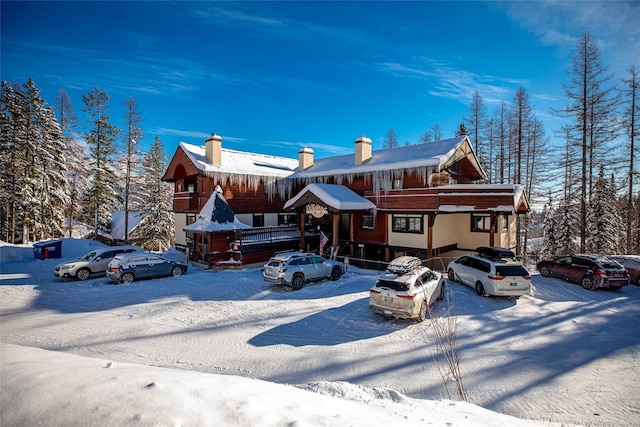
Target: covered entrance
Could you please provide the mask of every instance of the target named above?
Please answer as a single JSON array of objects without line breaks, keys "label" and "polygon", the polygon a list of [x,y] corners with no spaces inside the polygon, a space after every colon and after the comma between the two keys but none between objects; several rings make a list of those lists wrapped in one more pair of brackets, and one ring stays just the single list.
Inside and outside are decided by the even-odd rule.
[{"label": "covered entrance", "polygon": [[[352,222],[352,213],[370,212],[375,213],[376,206],[370,201],[359,195],[347,187],[342,185],[312,183],[308,185],[294,197],[285,203],[284,209],[296,211],[299,218],[301,247],[306,249],[305,234],[305,227],[310,225],[320,232],[320,243],[319,252],[322,256],[325,245],[329,245],[336,252],[341,241],[353,241]],[[312,218],[311,225],[307,221],[308,216]]]}]

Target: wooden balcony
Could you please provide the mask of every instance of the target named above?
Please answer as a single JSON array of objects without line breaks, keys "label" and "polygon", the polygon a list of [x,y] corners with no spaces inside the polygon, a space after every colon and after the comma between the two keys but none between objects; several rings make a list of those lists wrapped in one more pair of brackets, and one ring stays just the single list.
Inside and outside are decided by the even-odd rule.
[{"label": "wooden balcony", "polygon": [[373,191],[366,191],[364,197],[376,204],[379,210],[393,211],[397,210],[427,212],[435,212],[460,211],[464,210],[469,211],[509,211],[527,209],[526,205],[514,207],[514,196],[517,196],[512,185],[478,185],[476,189],[474,185],[454,185],[429,188],[424,188],[393,190],[376,195]]},{"label": "wooden balcony", "polygon": [[173,200],[173,208],[174,212],[199,212],[200,208],[199,201],[197,193],[187,192],[175,192]]}]

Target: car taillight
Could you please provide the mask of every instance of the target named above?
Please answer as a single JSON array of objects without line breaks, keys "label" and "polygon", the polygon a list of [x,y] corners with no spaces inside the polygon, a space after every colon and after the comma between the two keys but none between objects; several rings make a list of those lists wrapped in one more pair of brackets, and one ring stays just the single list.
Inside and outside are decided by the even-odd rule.
[{"label": "car taillight", "polygon": [[593,273],[601,276],[605,276],[606,278],[607,274],[606,271],[600,269],[596,269]]},{"label": "car taillight", "polygon": [[525,276],[521,276],[526,280],[530,280],[531,278],[531,276],[529,275],[523,275]]},{"label": "car taillight", "polygon": [[371,288],[370,291],[372,293],[380,294],[382,292],[376,289],[372,288]]},{"label": "car taillight", "polygon": [[396,295],[400,298],[407,299],[413,299],[415,298],[417,294],[412,294],[414,295],[409,294],[407,295]]},{"label": "car taillight", "polygon": [[279,271],[279,273],[285,273],[287,270],[287,268],[281,268],[277,271]]},{"label": "car taillight", "polygon": [[498,274],[494,275],[489,275],[488,278],[492,280],[502,280],[506,277],[505,276]]}]

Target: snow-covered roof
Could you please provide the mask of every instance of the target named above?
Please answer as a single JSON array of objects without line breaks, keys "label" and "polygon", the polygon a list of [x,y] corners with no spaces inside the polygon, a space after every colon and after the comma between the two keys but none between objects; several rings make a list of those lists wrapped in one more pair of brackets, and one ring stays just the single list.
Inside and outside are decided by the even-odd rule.
[{"label": "snow-covered roof", "polygon": [[422,144],[411,145],[400,147],[374,150],[370,159],[360,165],[355,165],[353,154],[344,155],[314,160],[314,165],[303,171],[297,171],[290,177],[299,179],[350,174],[363,174],[380,171],[413,169],[429,167],[436,170],[442,167],[465,141],[466,137],[459,137]]},{"label": "snow-covered roof", "polygon": [[[123,211],[112,212],[112,218],[110,222],[111,231],[110,236],[115,239],[125,239],[125,212]],[[128,211],[128,231],[127,235],[131,234],[131,233],[149,213],[134,211]]]},{"label": "snow-covered roof", "polygon": [[328,207],[336,211],[358,211],[371,210],[375,209],[374,203],[362,197],[347,187],[342,185],[324,184],[313,183],[308,185],[294,197],[285,203],[284,209],[292,208],[296,206],[297,202],[302,200],[311,193]]},{"label": "snow-covered roof", "polygon": [[194,232],[205,232],[228,231],[245,228],[252,228],[252,227],[239,221],[235,216],[224,197],[222,193],[222,189],[217,185],[215,191],[207,201],[200,212],[197,220],[193,223],[184,227],[182,230]]},{"label": "snow-covered roof", "polygon": [[513,195],[513,205],[505,205],[497,206],[490,210],[500,211],[504,212],[505,211],[517,210],[520,204],[523,203],[528,207],[528,202],[525,196],[524,186],[520,184],[453,184],[442,188],[459,196],[464,195],[469,195],[465,191],[476,193],[480,189],[484,198],[485,197],[493,195],[498,196],[505,196],[505,190],[510,191]]},{"label": "snow-covered roof", "polygon": [[298,164],[297,159],[262,154],[239,151],[221,148],[221,166],[213,165],[207,158],[205,154],[205,147],[189,144],[184,142],[180,142],[179,146],[183,149],[187,156],[196,167],[200,171],[206,175],[213,175],[217,173],[227,174],[248,175],[254,175],[262,177],[286,177],[293,173]]}]

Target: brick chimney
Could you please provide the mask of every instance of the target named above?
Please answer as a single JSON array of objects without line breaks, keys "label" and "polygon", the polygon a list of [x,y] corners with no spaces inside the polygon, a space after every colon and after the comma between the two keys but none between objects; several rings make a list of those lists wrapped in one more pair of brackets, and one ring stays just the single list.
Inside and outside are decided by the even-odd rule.
[{"label": "brick chimney", "polygon": [[360,165],[366,162],[371,159],[372,155],[372,140],[363,135],[355,140],[355,166]]},{"label": "brick chimney", "polygon": [[314,164],[314,150],[305,146],[303,149],[299,150],[298,155],[299,165],[298,170],[303,171],[313,166]]},{"label": "brick chimney", "polygon": [[212,133],[210,137],[206,139],[205,144],[205,155],[208,160],[212,164],[216,166],[221,166],[221,155],[222,141],[222,137],[213,133]]}]

